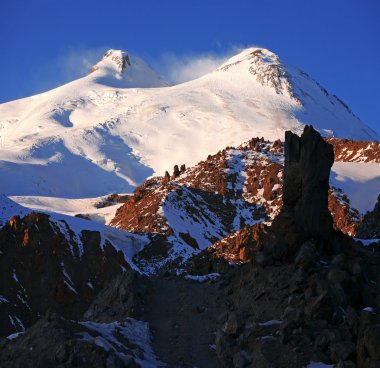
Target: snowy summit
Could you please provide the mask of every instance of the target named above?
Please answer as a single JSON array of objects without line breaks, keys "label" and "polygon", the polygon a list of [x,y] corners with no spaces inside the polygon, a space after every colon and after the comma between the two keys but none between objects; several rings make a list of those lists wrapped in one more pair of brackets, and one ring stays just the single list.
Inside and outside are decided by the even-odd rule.
[{"label": "snowy summit", "polygon": [[121,50],[108,50],[87,76],[47,92],[0,105],[0,166],[7,180],[0,183],[0,192],[9,195],[39,195],[75,197],[93,197],[113,192],[128,192],[153,174],[161,175],[175,164],[193,165],[205,157],[227,146],[236,146],[256,135],[270,140],[283,139],[285,130],[301,133],[305,124],[312,124],[322,135],[363,140],[378,140],[377,134],[359,120],[341,100],[330,94],[303,71],[284,64],[276,54],[261,48],[248,48],[230,59],[214,71],[198,79],[171,87],[143,61]]},{"label": "snowy summit", "polygon": [[[124,88],[133,88],[137,87],[141,88],[158,87],[168,86],[168,84],[142,60],[134,57],[130,58],[127,52],[120,50],[115,50],[111,49],[106,52],[101,60],[91,68],[90,72],[94,74],[90,75],[99,83],[103,83],[107,85]],[[120,81],[120,83],[116,83],[116,81]]]}]

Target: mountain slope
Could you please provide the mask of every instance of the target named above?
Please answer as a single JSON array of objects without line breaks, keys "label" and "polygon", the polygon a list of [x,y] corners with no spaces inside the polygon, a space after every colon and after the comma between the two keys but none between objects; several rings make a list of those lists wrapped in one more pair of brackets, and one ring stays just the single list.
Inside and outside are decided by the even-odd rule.
[{"label": "mountain slope", "polygon": [[[0,266],[2,273],[0,286],[0,367],[70,366],[145,367],[276,367],[291,368],[331,366],[344,367],[377,367],[380,360],[379,347],[380,306],[379,295],[380,256],[378,246],[364,247],[333,227],[333,220],[328,212],[328,181],[333,158],[333,147],[325,142],[312,127],[306,126],[301,138],[287,131],[283,153],[281,141],[269,142],[257,137],[236,148],[229,147],[190,169],[175,167],[173,175],[149,179],[126,202],[127,211],[118,211],[119,221],[153,233],[165,229],[168,236],[127,233],[88,221],[57,215],[30,213],[22,218],[14,215],[0,230]],[[247,224],[235,238],[223,238],[208,249],[189,241],[193,256],[186,261],[183,252],[174,263],[164,264],[158,259],[161,250],[176,243],[169,233],[179,234],[177,225],[189,225],[189,231],[196,230],[203,222],[204,239],[217,228],[223,233],[243,226]],[[262,224],[248,225],[254,215],[251,201],[264,198],[272,214],[278,210],[281,191],[284,204],[270,226]],[[160,271],[153,278],[137,272],[146,250],[150,251]],[[30,211],[13,204],[8,198],[0,197],[0,219],[13,211]],[[245,262],[230,263],[227,251],[238,251],[239,258]],[[157,206],[157,202],[162,207],[148,219],[143,217]],[[379,145],[372,161],[362,166],[378,162]],[[362,152],[364,156],[345,159],[365,161],[368,156]],[[210,212],[214,207],[219,208],[219,219]],[[159,199],[149,204],[149,197]],[[132,210],[139,212],[134,220]],[[67,200],[67,209],[74,209]]]},{"label": "mountain slope", "polygon": [[109,50],[88,76],[42,94],[0,105],[0,168],[8,180],[0,183],[0,191],[8,195],[41,195],[72,197],[93,197],[113,192],[128,192],[153,174],[160,174],[178,162],[193,165],[210,153],[230,145],[237,145],[253,136],[262,136],[271,140],[282,138],[285,130],[301,133],[304,124],[311,124],[324,135],[376,141],[379,136],[364,124],[337,98],[331,95],[305,73],[282,63],[278,56],[265,49],[250,48],[233,57],[215,71],[201,78],[175,86],[169,86],[142,61],[117,50]]},{"label": "mountain slope", "polygon": [[[268,224],[277,216],[283,205],[283,185],[284,153],[281,141],[270,142],[260,138],[254,138],[238,147],[228,147],[187,169],[175,167],[172,175],[151,178],[138,187],[122,206],[117,209],[116,214],[110,225],[131,232],[158,234],[162,237],[159,242],[153,242],[137,255],[135,261],[143,270],[149,273],[180,258],[184,259],[211,246],[218,255],[231,262],[246,261],[250,258],[245,250],[252,247],[250,232],[255,229],[255,224],[262,222]],[[332,168],[330,179],[330,189],[328,195],[328,207],[333,219],[334,227],[351,236],[355,235],[365,211],[372,210],[376,202],[380,180],[380,144],[376,145],[367,157],[365,149],[357,149],[361,153],[355,157],[341,155]],[[335,153],[342,148],[342,139],[327,139],[333,145]],[[347,152],[351,143],[366,148],[368,142],[346,141]],[[369,172],[359,180],[357,164],[362,166],[360,172]],[[346,168],[346,177],[342,173],[342,167]]]}]

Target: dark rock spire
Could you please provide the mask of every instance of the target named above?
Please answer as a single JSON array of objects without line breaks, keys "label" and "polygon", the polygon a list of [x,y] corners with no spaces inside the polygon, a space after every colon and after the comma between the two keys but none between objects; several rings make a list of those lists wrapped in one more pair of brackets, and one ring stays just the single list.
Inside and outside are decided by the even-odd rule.
[{"label": "dark rock spire", "polygon": [[333,235],[333,221],[328,208],[328,195],[330,170],[334,161],[333,147],[324,141],[318,132],[311,126],[305,126],[304,131],[301,137],[289,131],[285,132],[285,162],[283,196],[283,208],[273,224],[273,230],[284,234],[290,245],[296,245],[308,239],[313,239],[319,243],[327,240]]}]

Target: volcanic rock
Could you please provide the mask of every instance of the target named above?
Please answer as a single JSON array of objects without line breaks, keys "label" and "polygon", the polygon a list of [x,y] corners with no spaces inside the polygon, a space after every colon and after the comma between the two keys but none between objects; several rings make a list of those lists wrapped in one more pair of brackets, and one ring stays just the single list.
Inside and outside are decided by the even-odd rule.
[{"label": "volcanic rock", "polygon": [[320,134],[314,130],[312,126],[306,126],[301,137],[287,130],[285,136],[285,163],[283,193],[283,206],[280,213],[274,221],[272,227],[272,231],[283,235],[292,248],[308,239],[314,239],[320,246],[328,241],[333,233],[333,221],[328,208],[328,195],[330,170],[334,161],[333,148],[321,138]]}]

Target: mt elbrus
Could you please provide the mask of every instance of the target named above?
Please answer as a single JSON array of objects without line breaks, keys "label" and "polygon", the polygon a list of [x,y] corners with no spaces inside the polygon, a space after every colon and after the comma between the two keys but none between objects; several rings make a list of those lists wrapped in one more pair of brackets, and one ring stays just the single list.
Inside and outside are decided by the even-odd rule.
[{"label": "mt elbrus", "polygon": [[333,367],[380,367],[380,147],[377,134],[359,120],[345,104],[302,71],[284,64],[274,52],[251,47],[230,59],[214,71],[198,79],[172,86],[143,61],[120,50],[109,50],[87,76],[42,94],[0,105],[0,269],[0,367]]}]

